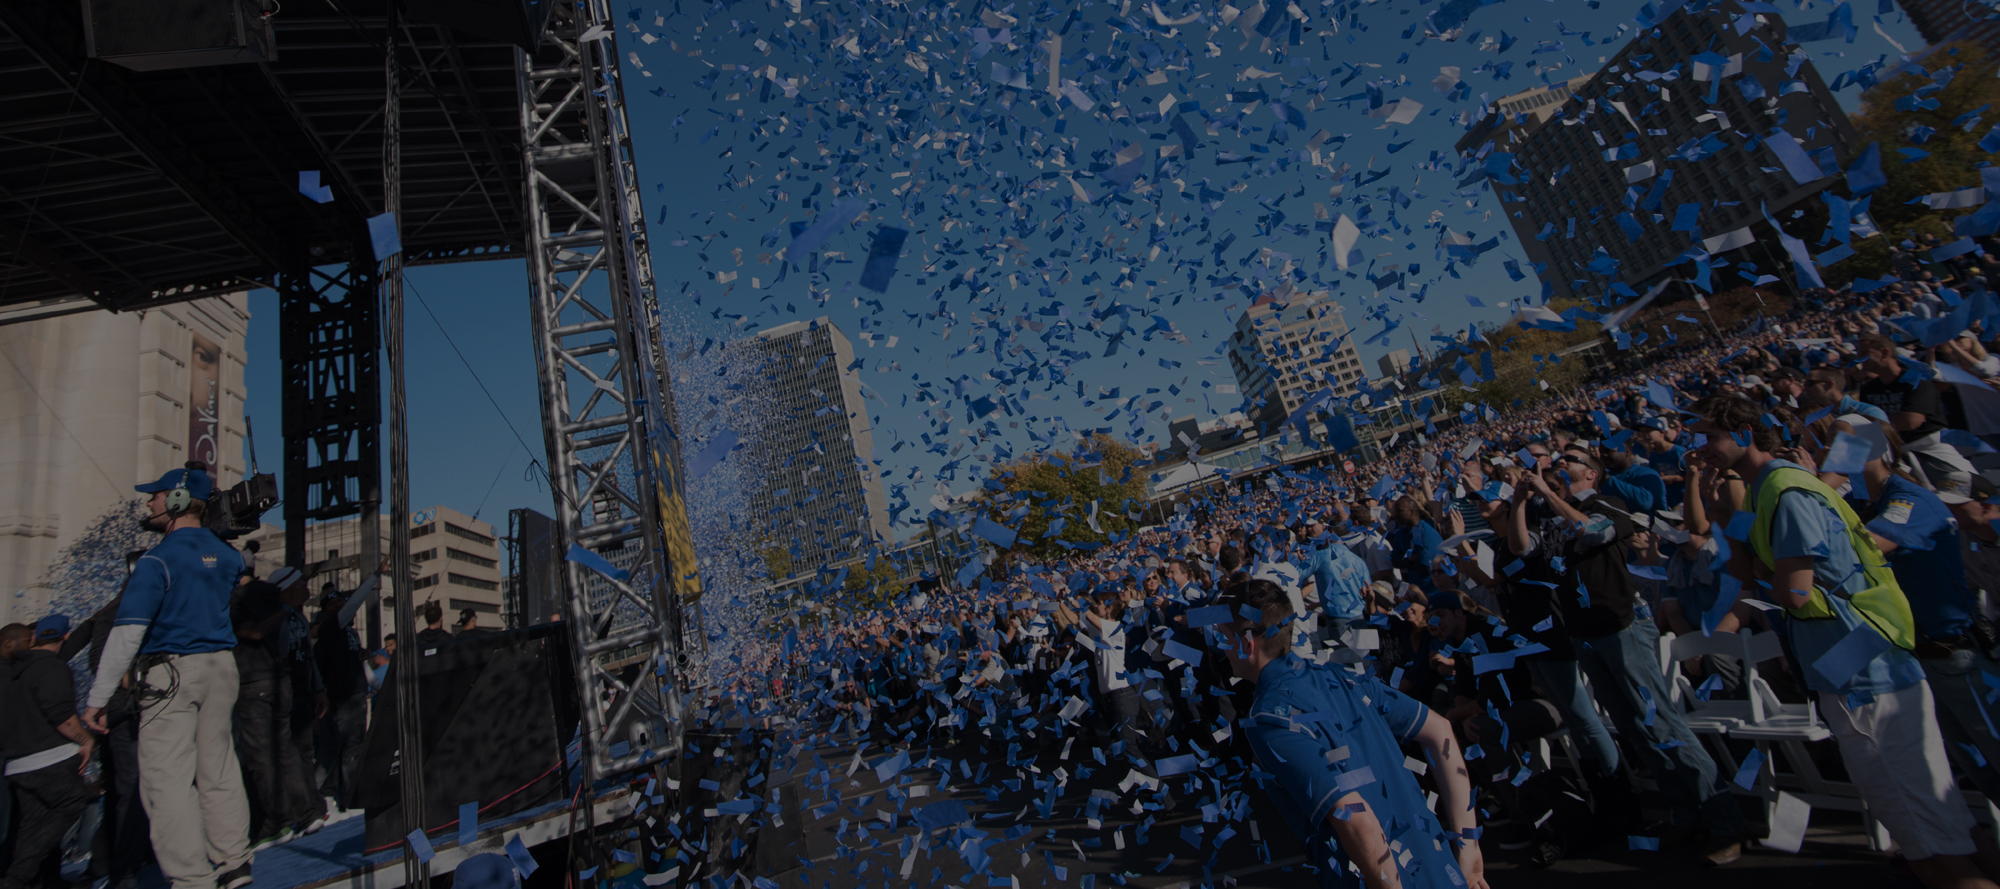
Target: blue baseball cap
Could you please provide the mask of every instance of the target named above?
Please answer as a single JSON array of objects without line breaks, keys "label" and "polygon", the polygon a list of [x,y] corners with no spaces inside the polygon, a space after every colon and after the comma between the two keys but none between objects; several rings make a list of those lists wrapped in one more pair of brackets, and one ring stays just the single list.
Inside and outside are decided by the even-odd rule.
[{"label": "blue baseball cap", "polygon": [[153,493],[170,490],[182,486],[183,475],[187,476],[186,487],[194,499],[206,501],[210,499],[213,493],[214,485],[212,478],[207,472],[199,470],[175,469],[165,473],[156,482],[135,486],[135,490],[142,493]]},{"label": "blue baseball cap", "polygon": [[454,870],[454,885],[460,889],[511,889],[520,885],[514,864],[508,857],[494,853],[483,853],[466,858]]},{"label": "blue baseball cap", "polygon": [[65,614],[50,614],[37,621],[34,628],[34,637],[37,643],[45,642],[63,638],[69,633],[71,626],[70,620]]}]

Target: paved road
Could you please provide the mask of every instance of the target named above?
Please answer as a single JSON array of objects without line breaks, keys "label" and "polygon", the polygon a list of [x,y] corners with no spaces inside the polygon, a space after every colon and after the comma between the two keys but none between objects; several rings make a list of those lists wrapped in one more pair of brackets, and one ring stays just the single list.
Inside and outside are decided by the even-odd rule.
[{"label": "paved road", "polygon": [[[876,744],[865,745],[857,762],[854,745],[822,746],[789,771],[771,775],[773,785],[796,784],[802,804],[744,863],[783,886],[846,887],[918,885],[1001,886],[1130,886],[1169,889],[1230,877],[1241,888],[1295,889],[1316,884],[1303,864],[1303,851],[1264,792],[1250,791],[1247,819],[1205,818],[1201,807],[1216,796],[1212,779],[1198,774],[1176,779],[1174,807],[1158,809],[1154,794],[1135,787],[1121,793],[1117,785],[1129,770],[1124,763],[1099,766],[1086,733],[1064,757],[1059,744],[1006,767],[1006,747],[916,745],[909,753],[913,764],[884,782],[872,768],[897,752]],[[1683,853],[1626,850],[1622,839],[1586,851],[1547,870],[1521,867],[1516,853],[1489,848],[1489,879],[1495,889],[1589,887],[1705,889],[1771,889],[1774,879],[1786,887],[1894,887],[1898,878],[1885,855],[1868,850],[1858,825],[1834,813],[1818,818],[1800,855],[1755,849],[1729,868],[1705,868]],[[930,849],[912,842],[922,832],[912,814],[946,799],[965,805],[976,831]],[[1080,817],[1091,792],[1110,795],[1095,826]],[[1050,784],[1057,790],[1051,816],[1042,814]]]}]

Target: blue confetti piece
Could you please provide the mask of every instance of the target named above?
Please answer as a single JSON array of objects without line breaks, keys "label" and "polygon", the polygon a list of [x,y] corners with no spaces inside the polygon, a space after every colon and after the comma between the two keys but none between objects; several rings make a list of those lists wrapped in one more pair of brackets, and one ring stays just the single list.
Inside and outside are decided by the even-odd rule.
[{"label": "blue confetti piece", "polygon": [[518,834],[510,837],[505,850],[507,856],[512,862],[523,878],[530,876],[539,868],[539,864],[525,845]]},{"label": "blue confetti piece", "polygon": [[422,829],[414,829],[407,834],[406,838],[411,850],[416,856],[420,862],[429,863],[435,856],[434,849]]}]

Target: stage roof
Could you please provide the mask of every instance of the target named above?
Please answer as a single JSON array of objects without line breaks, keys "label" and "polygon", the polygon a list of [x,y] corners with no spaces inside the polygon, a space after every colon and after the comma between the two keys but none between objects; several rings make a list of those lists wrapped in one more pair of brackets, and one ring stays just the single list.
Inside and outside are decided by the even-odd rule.
[{"label": "stage roof", "polygon": [[[147,72],[87,57],[81,3],[35,0],[0,4],[0,300],[0,322],[97,308],[129,310],[272,284],[279,270],[299,262],[343,262],[355,247],[371,262],[364,220],[382,211],[382,133],[385,81],[383,7],[375,1],[286,0],[273,18],[276,60]],[[418,22],[401,27],[403,100],[403,243],[411,265],[515,256],[524,248],[515,45]],[[316,171],[334,199],[322,204],[300,192],[303,171]]]}]

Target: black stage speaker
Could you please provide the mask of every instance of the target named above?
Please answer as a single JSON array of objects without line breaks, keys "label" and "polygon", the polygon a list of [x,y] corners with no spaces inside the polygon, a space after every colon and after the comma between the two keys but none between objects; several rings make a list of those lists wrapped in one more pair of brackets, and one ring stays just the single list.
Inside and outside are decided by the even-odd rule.
[{"label": "black stage speaker", "polygon": [[276,48],[264,3],[259,0],[83,0],[88,55],[139,71],[146,71],[276,60]]},{"label": "black stage speaker", "polygon": [[549,622],[560,609],[564,564],[563,553],[559,548],[560,530],[555,520],[532,509],[520,508],[513,511],[520,574],[515,579],[514,593],[523,625],[529,626]]},{"label": "black stage speaker", "polygon": [[503,632],[489,632],[445,646],[429,657],[416,656],[415,642],[405,641],[375,701],[365,744],[355,803],[366,811],[367,849],[395,845],[411,830],[400,804],[400,763],[397,723],[396,673],[415,657],[418,664],[426,830],[435,831],[457,820],[461,803],[479,802],[481,823],[494,823],[505,816],[564,798],[570,784],[563,753],[577,728],[579,715],[567,627],[559,623]]}]

